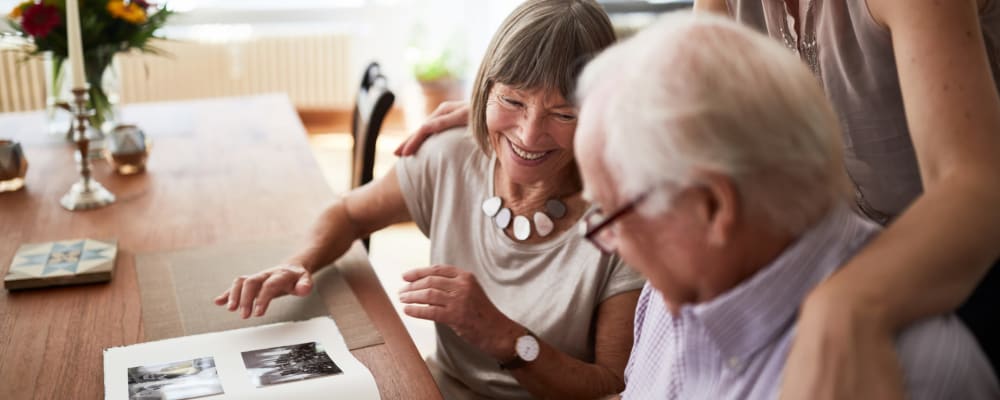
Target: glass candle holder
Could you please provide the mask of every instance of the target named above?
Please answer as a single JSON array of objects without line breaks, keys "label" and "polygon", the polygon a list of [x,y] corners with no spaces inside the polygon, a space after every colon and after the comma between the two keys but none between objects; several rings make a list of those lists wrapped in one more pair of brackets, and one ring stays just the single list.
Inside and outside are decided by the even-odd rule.
[{"label": "glass candle holder", "polygon": [[15,141],[4,139],[0,139],[0,193],[21,190],[24,186],[24,179],[27,170],[28,164],[20,144]]},{"label": "glass candle holder", "polygon": [[130,175],[145,172],[145,166],[151,143],[142,130],[134,125],[118,125],[106,136],[106,157],[116,172],[122,175]]}]

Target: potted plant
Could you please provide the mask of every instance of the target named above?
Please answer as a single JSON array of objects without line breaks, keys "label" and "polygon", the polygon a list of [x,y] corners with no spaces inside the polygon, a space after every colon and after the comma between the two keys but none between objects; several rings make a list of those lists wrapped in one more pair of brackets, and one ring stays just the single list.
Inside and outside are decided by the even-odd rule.
[{"label": "potted plant", "polygon": [[440,51],[422,52],[415,63],[413,69],[415,77],[421,87],[425,100],[425,110],[428,115],[441,103],[448,100],[457,100],[463,98],[463,83],[461,78],[464,69],[462,59],[454,56],[450,50],[445,49]]}]

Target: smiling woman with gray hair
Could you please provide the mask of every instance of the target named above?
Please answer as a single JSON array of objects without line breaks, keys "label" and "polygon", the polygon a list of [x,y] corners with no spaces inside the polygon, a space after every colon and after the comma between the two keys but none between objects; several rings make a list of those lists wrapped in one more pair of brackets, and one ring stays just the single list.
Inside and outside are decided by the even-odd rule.
[{"label": "smiling woman with gray hair", "polygon": [[272,299],[285,294],[306,295],[312,290],[312,273],[336,260],[354,240],[395,222],[413,221],[431,241],[431,266],[408,271],[402,278],[409,282],[398,295],[408,316],[434,321],[438,342],[427,363],[445,399],[595,398],[622,390],[622,377],[631,345],[631,320],[643,279],[614,256],[602,254],[582,240],[575,227],[589,205],[580,196],[581,185],[572,148],[578,108],[570,100],[581,63],[614,42],[614,33],[607,15],[594,0],[531,0],[522,4],[504,21],[490,43],[474,83],[472,130],[454,130],[430,140],[416,156],[401,159],[388,175],[351,192],[325,210],[308,245],[284,264],[236,280],[215,302],[246,317],[263,315]]},{"label": "smiling woman with gray hair", "polygon": [[[616,252],[649,279],[636,308],[634,347],[626,369],[625,399],[775,399],[778,395],[788,352],[796,331],[796,314],[807,293],[878,235],[880,227],[851,210],[837,119],[814,75],[791,53],[764,36],[725,18],[706,15],[672,14],[631,39],[605,50],[583,72],[578,92],[581,114],[575,145],[587,196],[599,206],[588,216],[586,237],[605,252]],[[922,320],[900,334],[897,346],[909,399],[1000,399],[1000,390],[985,356],[965,326],[952,314]]]}]

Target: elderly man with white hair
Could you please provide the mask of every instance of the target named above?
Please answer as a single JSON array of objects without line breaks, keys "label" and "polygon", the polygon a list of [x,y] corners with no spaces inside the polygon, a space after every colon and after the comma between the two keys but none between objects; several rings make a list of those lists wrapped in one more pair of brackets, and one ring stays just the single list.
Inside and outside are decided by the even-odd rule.
[{"label": "elderly man with white hair", "polygon": [[[878,234],[879,228],[851,210],[837,119],[813,75],[791,52],[769,39],[731,21],[706,15],[672,14],[631,39],[610,48],[586,67],[577,90],[582,106],[575,145],[586,194],[598,206],[586,217],[587,237],[604,252],[617,252],[633,267],[648,278],[636,310],[633,348],[626,372],[625,399],[776,399],[786,358],[795,330],[796,313],[806,294]],[[998,399],[1000,390],[987,361],[968,330],[951,314],[916,322],[896,339],[909,397],[924,399]]]}]

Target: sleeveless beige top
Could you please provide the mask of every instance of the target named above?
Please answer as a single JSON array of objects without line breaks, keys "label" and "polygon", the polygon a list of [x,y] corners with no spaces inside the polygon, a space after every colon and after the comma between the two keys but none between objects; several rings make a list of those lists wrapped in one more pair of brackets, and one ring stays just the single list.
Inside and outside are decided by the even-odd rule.
[{"label": "sleeveless beige top", "polygon": [[[859,208],[875,221],[884,224],[900,213],[923,191],[916,158],[907,125],[889,30],[876,23],[870,14],[866,0],[800,0],[802,12],[800,38],[783,0],[727,0],[730,11],[737,20],[765,32],[798,53],[820,79],[837,112],[844,131],[846,166],[849,174],[855,184]],[[1000,0],[988,0],[980,11],[980,21],[995,82],[1000,76]]]}]

